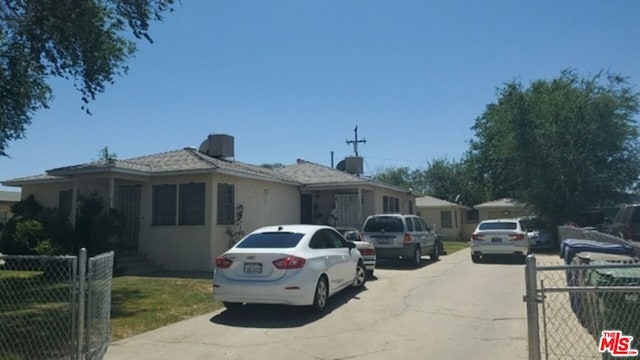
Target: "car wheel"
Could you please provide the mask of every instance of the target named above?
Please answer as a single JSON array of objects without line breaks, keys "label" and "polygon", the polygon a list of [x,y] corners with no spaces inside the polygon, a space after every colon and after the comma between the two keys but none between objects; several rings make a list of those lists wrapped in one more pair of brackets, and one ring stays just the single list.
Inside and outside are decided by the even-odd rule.
[{"label": "car wheel", "polygon": [[439,260],[440,252],[440,247],[439,243],[435,243],[432,252],[430,255],[430,259],[433,261],[437,261]]},{"label": "car wheel", "polygon": [[421,260],[421,249],[419,245],[415,247],[413,256],[410,259],[411,263],[416,267],[420,266]]},{"label": "car wheel", "polygon": [[362,288],[364,285],[366,281],[367,272],[366,268],[362,262],[359,262],[356,268],[356,275],[354,281],[352,285],[353,288]]},{"label": "car wheel", "polygon": [[312,308],[315,313],[319,313],[323,312],[326,307],[329,292],[328,291],[328,285],[326,277],[322,276],[318,281],[315,291],[314,300]]},{"label": "car wheel", "polygon": [[228,302],[224,301],[223,304],[227,310],[232,311],[239,309],[243,305],[242,303],[234,302]]},{"label": "car wheel", "polygon": [[479,263],[480,261],[480,256],[478,255],[471,255],[472,262],[475,263]]}]

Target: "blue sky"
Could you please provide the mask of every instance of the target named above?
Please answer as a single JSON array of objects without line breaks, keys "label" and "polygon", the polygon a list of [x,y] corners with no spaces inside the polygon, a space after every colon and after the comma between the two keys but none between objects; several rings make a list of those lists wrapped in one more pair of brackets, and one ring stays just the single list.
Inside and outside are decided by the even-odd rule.
[{"label": "blue sky", "polygon": [[515,78],[525,83],[535,79],[556,77],[562,69],[573,68],[584,76],[605,69],[628,76],[636,91],[640,91],[640,0],[581,1],[363,1],[241,1],[185,0],[160,23],[153,23],[151,33],[155,44],[140,42],[136,56],[129,62],[130,71],[90,105],[92,117],[80,110],[82,102],[71,81],[54,80],[55,99],[49,109],[36,113],[24,139],[9,143],[10,158],[0,158],[0,180],[43,173],[47,169],[93,161],[102,147],[107,146],[122,159],[199,145],[209,133],[225,133],[235,137],[235,160],[254,164],[273,163],[293,164],[298,157],[330,166],[330,151],[334,151],[336,162],[354,151],[345,141],[352,138],[355,125],[367,142],[359,147],[367,176],[389,167],[426,168],[428,162],[439,158],[460,159],[474,133],[470,128],[487,104],[496,100],[496,88]]}]

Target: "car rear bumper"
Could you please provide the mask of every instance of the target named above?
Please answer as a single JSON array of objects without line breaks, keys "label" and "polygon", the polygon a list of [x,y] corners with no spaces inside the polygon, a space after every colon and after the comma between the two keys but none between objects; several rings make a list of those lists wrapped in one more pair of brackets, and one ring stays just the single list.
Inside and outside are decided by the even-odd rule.
[{"label": "car rear bumper", "polygon": [[376,246],[376,255],[378,259],[385,258],[411,257],[414,253],[415,248],[416,244],[409,244],[411,245],[406,245],[402,247],[380,247]]},{"label": "car rear bumper", "polygon": [[213,294],[214,300],[219,301],[245,303],[278,304],[301,306],[312,305],[314,300],[315,290],[317,279],[306,279],[298,278],[287,281],[261,282],[259,281],[235,281],[227,279],[223,276],[214,276],[214,289]]},{"label": "car rear bumper", "polygon": [[372,271],[375,269],[376,261],[377,259],[375,255],[373,256],[363,256],[362,258],[367,271]]},{"label": "car rear bumper", "polygon": [[472,244],[470,252],[474,255],[527,255],[530,249],[528,245],[510,244]]}]

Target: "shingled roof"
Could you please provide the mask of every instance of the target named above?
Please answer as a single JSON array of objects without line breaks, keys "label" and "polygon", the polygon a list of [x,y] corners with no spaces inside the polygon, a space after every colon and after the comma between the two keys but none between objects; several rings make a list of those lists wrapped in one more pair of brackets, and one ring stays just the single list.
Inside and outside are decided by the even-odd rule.
[{"label": "shingled roof", "polygon": [[69,175],[88,173],[96,173],[108,171],[130,173],[142,175],[162,175],[185,172],[212,172],[216,171],[241,176],[260,178],[267,180],[298,184],[295,180],[284,173],[258,166],[235,161],[224,160],[215,158],[199,152],[191,147],[177,150],[127,159],[121,160],[100,161],[57,168],[48,170],[46,175],[40,175],[8,180],[3,183],[14,185],[23,182],[30,182],[61,179]]},{"label": "shingled roof", "polygon": [[357,176],[322,165],[307,161],[302,159],[298,159],[296,164],[287,166],[283,168],[278,169],[278,171],[291,177],[305,185],[311,184],[322,183],[367,182],[367,180]]},{"label": "shingled roof", "polygon": [[406,193],[406,189],[378,182],[351,174],[329,167],[300,159],[295,164],[277,169],[271,169],[255,165],[215,158],[191,148],[185,148],[177,150],[121,160],[99,161],[51,169],[44,175],[31,176],[3,181],[4,185],[17,186],[26,183],[64,180],[66,176],[106,172],[125,173],[144,176],[165,175],[171,174],[219,172],[236,176],[256,178],[271,181],[288,183],[293,185],[322,186],[371,186],[380,187]]},{"label": "shingled roof", "polygon": [[309,186],[321,186],[344,185],[361,186],[366,185],[380,187],[402,192],[406,192],[409,190],[403,188],[379,182],[347,173],[343,171],[301,159],[298,159],[296,163],[277,170],[283,173],[303,184]]},{"label": "shingled roof", "polygon": [[455,203],[447,201],[437,198],[429,196],[424,196],[416,198],[416,207],[421,207],[428,208],[432,207],[434,208],[451,207],[455,207],[466,208],[465,206]]}]

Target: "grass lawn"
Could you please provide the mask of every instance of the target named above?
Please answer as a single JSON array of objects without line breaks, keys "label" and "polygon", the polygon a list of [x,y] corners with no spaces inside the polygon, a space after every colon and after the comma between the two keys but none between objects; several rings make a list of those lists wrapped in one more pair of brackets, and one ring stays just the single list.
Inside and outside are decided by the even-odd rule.
[{"label": "grass lawn", "polygon": [[222,304],[214,303],[212,296],[212,279],[197,279],[150,277],[123,276],[113,278],[112,289],[111,318],[111,339],[116,340],[131,336],[180,321],[211,312],[219,308]]},{"label": "grass lawn", "polygon": [[443,241],[444,248],[448,255],[458,251],[469,247],[469,243],[466,241]]}]

